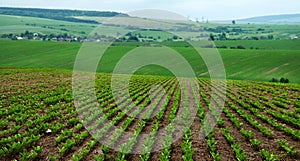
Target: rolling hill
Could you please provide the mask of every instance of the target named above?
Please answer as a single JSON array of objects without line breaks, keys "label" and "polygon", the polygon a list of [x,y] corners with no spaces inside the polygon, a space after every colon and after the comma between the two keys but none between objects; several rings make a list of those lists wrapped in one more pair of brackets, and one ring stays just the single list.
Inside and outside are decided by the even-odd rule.
[{"label": "rolling hill", "polygon": [[127,16],[127,15],[115,12],[107,11],[101,11],[103,12],[97,11],[90,11],[76,10],[56,9],[50,9],[30,8],[18,8],[4,7],[0,7],[0,14],[8,15],[23,16],[35,17],[42,18],[46,18],[56,20],[60,20],[72,22],[77,22],[88,23],[97,24],[97,22],[92,20],[83,20],[75,18],[73,17],[76,16],[90,16],[95,17],[93,16],[100,17],[113,17],[118,15]]},{"label": "rolling hill", "polygon": [[[273,77],[278,79],[282,77],[288,78],[293,83],[300,83],[299,72],[299,61],[300,57],[299,50],[289,50],[277,48],[273,50],[225,49],[220,49],[219,51],[223,61],[228,79],[247,80],[264,81],[268,81]],[[78,43],[46,42],[36,41],[21,41],[1,40],[0,44],[2,47],[0,50],[0,68],[12,68],[16,67],[35,68],[54,68],[72,70],[74,65],[75,58],[82,44]],[[98,72],[111,73],[120,59],[129,51],[136,47],[127,45],[125,46],[111,46],[104,55],[99,63]],[[193,48],[187,47],[171,47],[183,56],[191,65],[197,76],[202,77],[210,77],[205,64]],[[170,75],[170,72],[157,67],[149,66],[138,71],[137,74],[142,75]],[[277,42],[269,42],[273,44]]]},{"label": "rolling hill", "polygon": [[283,15],[278,15],[262,16],[249,18],[237,20],[237,22],[242,23],[251,23],[268,24],[300,24],[300,14],[281,14]]}]

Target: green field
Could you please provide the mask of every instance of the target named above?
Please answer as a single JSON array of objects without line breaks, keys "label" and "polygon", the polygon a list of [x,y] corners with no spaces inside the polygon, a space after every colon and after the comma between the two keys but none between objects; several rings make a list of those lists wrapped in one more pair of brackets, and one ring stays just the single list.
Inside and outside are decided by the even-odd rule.
[{"label": "green field", "polygon": [[[116,36],[117,32],[123,33],[125,29],[124,28],[114,27],[110,27],[108,28],[102,25],[96,24],[80,23],[74,22],[70,22],[40,18],[39,18],[20,16],[0,15],[0,22],[2,22],[0,25],[0,34],[20,34],[25,32],[26,30],[35,33],[35,32],[41,34],[64,34],[66,33],[71,35],[75,35],[83,37],[88,36],[96,27],[104,33],[98,33],[104,36],[106,32],[111,34],[106,34],[112,36]],[[110,35],[113,34],[115,35]]]},{"label": "green field", "polygon": [[240,45],[246,48],[247,49],[256,49],[275,50],[300,50],[300,40],[258,40],[247,40],[239,41],[231,40],[227,40],[225,41],[215,41],[216,46],[225,46],[228,48],[233,47],[237,48],[236,47]]},{"label": "green field", "polygon": [[[300,35],[299,25],[293,25],[289,24],[285,25],[279,24],[234,24],[236,25],[229,24],[215,23],[211,23],[205,24],[207,23],[202,23],[200,24],[208,33],[210,28],[216,30],[220,33],[224,32],[227,33],[228,38],[241,38],[243,39],[253,37],[265,37],[265,38],[269,35],[273,35],[275,40],[276,39],[290,39],[290,36],[295,35]],[[242,30],[242,32],[234,31],[235,30]]]},{"label": "green field", "polygon": [[[288,78],[293,83],[300,83],[300,65],[299,67],[300,54],[300,50],[286,50],[286,47],[281,48],[275,44],[278,50],[253,50],[247,49],[243,50],[239,49],[219,49],[219,53],[220,53],[224,63],[227,76],[228,79],[253,80],[260,81],[268,81],[272,78],[280,79],[282,77]],[[0,63],[0,67],[23,67],[46,68],[56,68],[72,70],[76,56],[81,46],[80,43],[43,42],[37,41],[19,41],[1,40],[0,45],[2,46],[0,50],[1,56]],[[105,54],[99,64],[98,71],[99,72],[111,73],[119,59],[127,52],[135,48],[135,46],[124,45],[126,46],[111,46]],[[175,50],[183,55],[190,63],[197,76],[202,77],[209,77],[206,66],[203,61],[191,47],[171,47]],[[160,75],[170,75],[170,72],[157,67],[149,66],[148,68],[144,68],[137,72],[137,74]],[[205,49],[208,50],[215,50],[213,49]],[[276,43],[281,43],[279,42],[273,41]]]},{"label": "green field", "polygon": [[[19,16],[0,15],[0,20],[1,22],[0,26],[1,30],[0,29],[0,34],[11,34],[9,33],[18,34],[23,33],[27,30],[31,32],[33,32],[45,34],[63,34],[67,32],[69,34],[73,35],[84,36],[88,33],[89,33],[96,27],[93,24],[77,23],[62,21],[39,18],[38,18]],[[63,31],[62,29],[66,29],[68,31]],[[82,34],[83,31],[85,34]]]}]

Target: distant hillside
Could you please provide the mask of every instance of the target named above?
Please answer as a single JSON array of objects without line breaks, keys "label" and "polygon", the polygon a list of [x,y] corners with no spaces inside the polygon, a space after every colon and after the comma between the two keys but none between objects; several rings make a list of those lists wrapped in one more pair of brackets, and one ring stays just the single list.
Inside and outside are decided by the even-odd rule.
[{"label": "distant hillside", "polygon": [[272,15],[268,16],[254,17],[245,19],[235,20],[239,23],[256,23],[273,24],[300,24],[300,14],[284,14],[282,15]]},{"label": "distant hillside", "polygon": [[94,17],[92,16],[103,17],[113,17],[118,15],[127,16],[127,15],[121,13],[106,11],[92,11],[72,10],[53,9],[49,9],[29,8],[16,8],[4,7],[0,7],[0,14],[8,15],[25,16],[43,18],[51,19],[56,20],[61,20],[65,21],[74,22],[92,23],[96,24],[98,23],[97,21],[89,20],[85,20],[74,18],[76,16],[89,16]]}]

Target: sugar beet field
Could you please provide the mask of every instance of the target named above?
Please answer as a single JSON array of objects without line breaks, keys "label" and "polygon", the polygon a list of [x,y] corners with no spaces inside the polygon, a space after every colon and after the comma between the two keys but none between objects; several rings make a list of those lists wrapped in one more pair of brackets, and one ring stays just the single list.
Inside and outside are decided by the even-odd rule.
[{"label": "sugar beet field", "polygon": [[[107,74],[97,74],[95,83],[97,101],[100,107],[93,112],[88,106],[90,102],[86,101],[84,108],[75,108],[72,92],[72,72],[68,71],[39,69],[1,69],[0,122],[0,160],[129,160],[237,160],[300,160],[300,96],[300,84],[277,84],[240,81],[227,81],[227,89],[212,85],[210,79],[197,79],[199,89],[195,89],[187,84],[186,90],[181,90],[177,79],[172,77],[140,76],[132,76],[129,92],[132,99],[115,100],[112,95],[110,83],[111,75]],[[196,107],[195,118],[191,122],[183,121],[184,128],[179,132],[172,128],[167,128],[165,135],[158,135],[158,131],[177,119],[176,114],[181,113],[183,118],[191,115],[189,108],[179,109],[181,104]],[[212,127],[212,131],[201,131],[205,119],[216,122],[216,126]],[[226,100],[220,118],[215,115],[216,107],[221,104],[220,99],[224,97],[226,91]],[[153,104],[149,107],[150,102],[154,100],[158,105],[161,100],[157,98],[162,98],[166,100],[163,106],[159,108]],[[131,116],[127,114],[135,104],[140,106],[139,113],[135,112]],[[157,144],[168,145],[173,143],[162,150],[151,152]],[[124,131],[133,133],[126,143],[121,141],[124,136]],[[123,152],[119,152],[111,148],[114,144],[127,149]],[[149,134],[152,139],[141,140],[137,136],[143,134]],[[108,120],[119,129],[116,133],[107,123]],[[97,133],[96,138],[87,131],[93,128]],[[88,129],[80,118],[85,117],[89,124]],[[173,140],[178,132],[184,134],[179,139]],[[145,154],[133,154],[137,149],[141,149]],[[164,89],[165,93],[160,92],[162,88],[152,88],[159,84]],[[149,89],[152,89],[153,99],[149,99]],[[147,116],[150,118],[140,119],[132,116]],[[102,144],[100,140],[109,140],[109,144]],[[100,109],[104,115],[100,118]],[[103,119],[105,115],[109,120]],[[187,98],[182,101],[181,97]]]}]

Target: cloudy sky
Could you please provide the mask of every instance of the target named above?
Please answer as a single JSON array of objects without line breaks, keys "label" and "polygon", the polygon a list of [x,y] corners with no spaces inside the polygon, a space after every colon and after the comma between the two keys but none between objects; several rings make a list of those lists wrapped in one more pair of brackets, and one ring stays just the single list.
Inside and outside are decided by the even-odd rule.
[{"label": "cloudy sky", "polygon": [[108,11],[116,11],[125,13],[137,10],[146,9],[158,9],[165,10],[177,13],[187,17],[193,18],[197,18],[201,19],[203,17],[210,20],[222,20],[229,19],[227,20],[235,19],[252,17],[257,16],[279,14],[296,13],[300,13],[300,0],[231,0],[0,0],[0,6],[27,7],[50,8],[76,9]]}]

